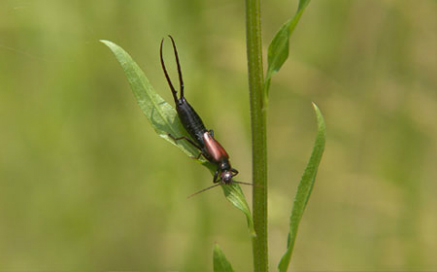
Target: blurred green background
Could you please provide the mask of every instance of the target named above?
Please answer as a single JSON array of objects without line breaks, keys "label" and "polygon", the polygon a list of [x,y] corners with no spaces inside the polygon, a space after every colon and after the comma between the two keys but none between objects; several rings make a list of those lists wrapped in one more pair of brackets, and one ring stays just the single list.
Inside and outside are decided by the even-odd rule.
[{"label": "blurred green background", "polygon": [[[250,241],[244,216],[229,204],[218,188],[186,200],[188,195],[211,184],[212,178],[207,170],[156,135],[137,105],[123,72],[110,51],[98,39],[111,40],[126,49],[143,69],[157,91],[171,103],[171,95],[159,64],[159,42],[168,34],[172,34],[178,45],[188,99],[230,153],[233,165],[240,171],[239,180],[251,181],[251,143],[245,46],[244,1],[227,0],[73,1],[10,1],[0,1],[0,271],[74,270],[212,271],[212,245],[219,243],[237,271],[250,271],[252,266]],[[316,127],[311,101],[315,101],[325,115],[328,132],[327,146],[313,194],[300,228],[292,265],[293,269],[310,271],[437,270],[437,91],[437,2],[432,0],[406,1],[315,0],[310,3],[292,38],[290,59],[272,81],[268,126],[269,156],[269,243],[272,272],[285,249],[289,215],[295,190],[312,148]],[[297,0],[272,0],[262,2],[263,41],[266,48],[280,25],[295,12]],[[169,67],[174,68],[172,53],[167,43],[165,54]],[[249,201],[251,188],[244,188]]]}]

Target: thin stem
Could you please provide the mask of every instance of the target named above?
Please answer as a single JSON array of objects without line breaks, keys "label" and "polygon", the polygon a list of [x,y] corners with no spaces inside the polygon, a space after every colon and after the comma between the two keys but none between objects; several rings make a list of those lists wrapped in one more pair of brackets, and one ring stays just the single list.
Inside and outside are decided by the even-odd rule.
[{"label": "thin stem", "polygon": [[253,216],[256,235],[253,239],[253,247],[254,271],[261,272],[268,271],[268,256],[267,233],[267,158],[266,135],[266,126],[265,97],[263,93],[263,71],[262,54],[261,31],[260,0],[246,0],[246,20],[247,42],[248,69],[249,77],[250,100],[251,112],[252,136],[253,170],[253,182],[256,186],[253,187]]}]

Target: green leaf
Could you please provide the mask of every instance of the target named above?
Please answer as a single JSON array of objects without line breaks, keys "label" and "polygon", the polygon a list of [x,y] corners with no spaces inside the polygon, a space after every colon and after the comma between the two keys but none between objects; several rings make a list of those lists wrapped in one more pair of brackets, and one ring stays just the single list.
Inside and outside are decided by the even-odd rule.
[{"label": "green leaf", "polygon": [[215,244],[213,255],[213,258],[214,272],[232,272],[234,271],[231,265],[227,259],[226,258],[223,252],[219,246],[218,244]]},{"label": "green leaf", "polygon": [[289,40],[294,30],[310,0],[300,0],[298,8],[296,13],[293,18],[289,19],[279,30],[276,34],[269,46],[268,53],[268,66],[264,86],[265,99],[268,101],[269,90],[272,77],[274,73],[278,72],[284,63],[287,59],[289,54]]},{"label": "green leaf", "polygon": [[[179,119],[176,110],[170,105],[154,90],[149,81],[137,64],[133,60],[130,55],[117,45],[109,41],[104,40],[100,41],[105,44],[114,54],[124,71],[136,99],[140,107],[147,118],[158,135],[179,148],[190,157],[197,157],[200,151],[185,141],[180,141],[176,142],[167,135],[170,134],[179,137],[183,135],[188,136]],[[253,220],[248,206],[244,196],[239,185],[235,183],[231,185],[222,185],[223,190],[227,199],[236,207],[242,211],[246,216],[251,234],[253,234]],[[217,167],[202,157],[198,160],[213,173],[215,172]]]},{"label": "green leaf", "polygon": [[245,197],[238,183],[233,183],[228,185],[224,184],[221,186],[226,197],[228,201],[238,209],[242,211],[245,214],[250,234],[253,238],[256,234],[254,228],[252,215],[248,205]]},{"label": "green leaf", "polygon": [[322,115],[317,105],[313,103],[313,106],[317,117],[318,127],[318,131],[312,153],[298,187],[295,198],[290,220],[289,232],[287,244],[287,249],[278,266],[278,270],[281,272],[285,272],[289,266],[298,230],[299,224],[304,212],[311,194],[314,184],[318,168],[321,160],[325,145],[326,131],[325,123]]},{"label": "green leaf", "polygon": [[[101,40],[113,53],[120,64],[127,78],[138,104],[145,115],[158,135],[171,143],[175,145],[190,157],[197,157],[200,151],[185,141],[178,141],[176,142],[167,135],[170,134],[176,137],[187,136],[186,132],[177,116],[176,110],[170,105],[155,91],[147,78],[141,69],[133,60],[130,55],[119,46],[112,42],[104,40]],[[200,158],[201,163],[208,167],[211,171],[215,171],[214,166],[203,158]]]}]

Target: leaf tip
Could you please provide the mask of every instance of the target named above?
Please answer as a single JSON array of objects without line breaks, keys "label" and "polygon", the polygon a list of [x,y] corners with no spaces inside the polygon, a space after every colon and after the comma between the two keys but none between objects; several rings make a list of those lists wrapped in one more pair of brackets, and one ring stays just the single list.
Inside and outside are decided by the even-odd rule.
[{"label": "leaf tip", "polygon": [[110,44],[111,42],[107,40],[101,39],[98,41],[106,45]]},{"label": "leaf tip", "polygon": [[213,258],[214,272],[232,272],[234,271],[230,263],[227,259],[224,253],[218,243],[215,243],[214,248],[213,254]]},{"label": "leaf tip", "polygon": [[108,40],[100,39],[99,41],[105,45],[110,49],[113,51],[118,47],[116,44]]}]

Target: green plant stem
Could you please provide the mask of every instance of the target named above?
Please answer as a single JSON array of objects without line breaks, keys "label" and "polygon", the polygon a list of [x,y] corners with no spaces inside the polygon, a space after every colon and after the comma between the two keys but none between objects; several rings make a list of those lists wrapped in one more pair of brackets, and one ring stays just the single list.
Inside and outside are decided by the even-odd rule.
[{"label": "green plant stem", "polygon": [[253,239],[253,247],[254,271],[261,272],[268,271],[268,255],[267,232],[267,160],[266,137],[266,120],[265,97],[263,91],[263,70],[262,53],[261,30],[260,0],[246,0],[246,25],[248,66],[250,97],[252,133],[253,176],[253,182],[255,185],[253,188],[253,211],[254,227],[256,235]]}]

